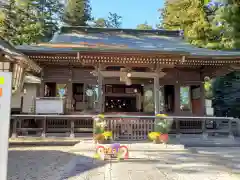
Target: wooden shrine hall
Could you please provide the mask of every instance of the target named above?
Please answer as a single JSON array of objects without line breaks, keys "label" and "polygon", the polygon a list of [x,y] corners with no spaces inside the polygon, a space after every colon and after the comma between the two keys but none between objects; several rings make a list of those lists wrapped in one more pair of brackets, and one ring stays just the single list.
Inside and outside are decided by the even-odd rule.
[{"label": "wooden shrine hall", "polygon": [[[116,29],[81,27],[62,27],[59,32],[55,34],[51,42],[34,45],[28,45],[16,46],[17,50],[26,55],[42,68],[41,75],[41,84],[37,89],[35,99],[33,103],[34,111],[24,113],[51,114],[94,114],[101,113],[148,114],[153,115],[159,113],[164,113],[168,115],[183,116],[206,116],[204,89],[204,79],[207,77],[212,78],[223,75],[232,71],[236,70],[240,62],[240,51],[219,51],[195,47],[185,42],[182,31],[152,30]],[[64,123],[59,125],[59,123],[48,125],[52,127],[56,126],[63,127]]]}]

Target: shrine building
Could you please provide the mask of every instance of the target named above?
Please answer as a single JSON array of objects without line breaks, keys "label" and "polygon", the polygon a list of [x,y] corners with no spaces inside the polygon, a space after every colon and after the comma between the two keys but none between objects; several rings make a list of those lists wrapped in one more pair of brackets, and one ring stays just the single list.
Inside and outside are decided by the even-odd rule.
[{"label": "shrine building", "polygon": [[[40,85],[34,85],[36,88],[35,94],[31,94],[28,101],[28,107],[31,101],[33,108],[25,108],[23,104],[24,111],[21,113],[36,114],[78,114],[117,113],[145,115],[147,114],[151,115],[162,113],[172,116],[202,116],[206,115],[204,90],[204,79],[207,77],[212,78],[223,75],[235,70],[240,63],[240,52],[236,51],[226,51],[212,50],[196,47],[188,43],[184,40],[183,31],[152,30],[118,29],[79,27],[62,27],[58,33],[56,33],[50,42],[33,45],[22,45],[16,47],[17,51],[27,56],[31,62],[35,62],[41,69],[39,76],[41,80]],[[59,123],[53,123],[49,122],[48,126],[63,128],[66,123],[59,120]]]}]

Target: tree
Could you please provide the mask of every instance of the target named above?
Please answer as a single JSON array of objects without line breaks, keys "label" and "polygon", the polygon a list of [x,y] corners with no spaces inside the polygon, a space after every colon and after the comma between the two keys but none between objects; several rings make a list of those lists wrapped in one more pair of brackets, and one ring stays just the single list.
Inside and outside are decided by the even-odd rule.
[{"label": "tree", "polygon": [[109,15],[107,19],[103,18],[99,18],[95,20],[94,19],[93,26],[94,27],[109,28],[120,28],[122,24],[122,17],[115,13],[113,13],[109,12]]},{"label": "tree", "polygon": [[61,19],[63,15],[63,10],[64,6],[60,1],[56,0],[40,0],[41,4],[39,11],[40,11],[41,15],[41,22],[43,23],[44,29],[44,33],[43,31],[44,36],[42,40],[43,41],[50,41],[55,32],[57,32],[59,29],[59,25],[61,21]]},{"label": "tree", "polygon": [[68,0],[67,4],[65,8],[63,18],[63,22],[69,25],[74,26],[86,26],[88,21],[92,20],[91,15],[91,8],[89,0]]},{"label": "tree", "polygon": [[184,33],[185,37],[191,44],[203,47],[208,43],[209,37],[211,30],[210,23],[207,21],[206,14],[203,8],[204,4],[205,3],[201,0],[183,0],[179,1],[167,2],[165,4],[165,8],[161,10],[161,14],[162,22],[161,26],[165,29],[174,30],[184,30]]},{"label": "tree", "polygon": [[[203,1],[199,0],[183,0],[179,1],[166,2],[165,8],[161,11],[162,15],[162,22],[161,26],[167,29],[176,30],[183,29],[185,38],[192,44],[213,49],[228,49],[232,50],[236,49],[240,49],[240,2],[235,0],[211,1],[207,0]],[[233,72],[225,76],[216,78],[213,82],[209,81],[205,83],[206,94],[208,98],[213,96],[213,105],[218,116],[240,116],[240,72]]]},{"label": "tree", "polygon": [[120,28],[122,24],[122,17],[117,14],[118,13],[113,13],[109,12],[109,14],[107,22],[107,27],[110,28]]},{"label": "tree", "polygon": [[0,35],[15,45],[28,44],[36,43],[42,41],[51,39],[51,38],[54,33],[58,28],[58,20],[62,11],[61,10],[62,5],[58,1],[50,0],[10,0],[9,4],[5,5],[2,9],[2,20],[0,21],[1,25],[0,30]]},{"label": "tree", "polygon": [[145,24],[141,24],[137,25],[136,29],[145,30],[152,30],[153,28],[150,24],[149,26],[147,22],[143,23]]},{"label": "tree", "polygon": [[220,44],[222,49],[239,49],[240,47],[240,4],[236,3],[235,4],[232,0],[228,0],[228,3],[223,6],[216,12],[216,16],[214,19],[214,23],[217,24],[217,23],[220,24],[216,27],[218,33],[221,33],[220,40]]},{"label": "tree", "polygon": [[95,20],[94,19],[94,23],[93,27],[97,27],[102,28],[107,27],[107,20],[103,18],[99,18]]},{"label": "tree", "polygon": [[[239,49],[240,47],[240,4],[235,1],[227,0],[224,5],[219,8],[214,19],[213,24],[220,24],[213,26],[216,30],[214,31],[218,33],[220,42],[219,47],[223,49]],[[217,115],[222,116],[228,115],[229,116],[240,117],[240,72],[235,71],[225,76],[217,78],[214,84],[213,92],[214,94],[214,106]]]},{"label": "tree", "polygon": [[3,8],[4,18],[3,23],[1,29],[1,36],[2,36],[14,44],[22,44],[26,43],[29,44],[36,41],[42,35],[43,29],[41,23],[39,23],[38,18],[36,15],[38,3],[37,5],[33,0],[29,0],[24,2],[19,0],[19,1],[12,0]]},{"label": "tree", "polygon": [[221,116],[228,116],[239,117],[240,115],[240,72],[233,72],[225,76],[217,78],[213,84],[213,95],[214,93],[213,105],[215,109],[216,115]]}]

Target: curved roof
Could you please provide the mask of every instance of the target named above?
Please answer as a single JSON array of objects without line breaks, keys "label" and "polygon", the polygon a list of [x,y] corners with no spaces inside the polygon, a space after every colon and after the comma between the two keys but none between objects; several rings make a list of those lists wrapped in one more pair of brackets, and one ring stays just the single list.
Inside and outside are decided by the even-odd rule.
[{"label": "curved roof", "polygon": [[53,52],[60,52],[58,53],[67,52],[96,51],[111,52],[141,52],[143,51],[159,53],[161,52],[168,53],[178,53],[195,56],[240,56],[240,51],[228,51],[212,50],[204,48],[199,48],[192,45],[188,43],[183,39],[181,31],[152,30],[119,29],[100,28],[78,27],[62,27],[59,33],[55,34],[53,38],[49,43],[45,43],[36,45],[26,46],[17,46],[16,48],[24,52],[44,52],[48,53]]},{"label": "curved roof", "polygon": [[40,66],[39,66],[33,61],[28,58],[28,57],[21,53],[16,49],[9,43],[6,41],[1,37],[0,38],[0,52],[4,53],[2,54],[7,54],[9,56],[14,60],[18,60],[24,62],[22,63],[27,64],[27,70],[29,71],[33,71],[39,73],[41,70]]}]

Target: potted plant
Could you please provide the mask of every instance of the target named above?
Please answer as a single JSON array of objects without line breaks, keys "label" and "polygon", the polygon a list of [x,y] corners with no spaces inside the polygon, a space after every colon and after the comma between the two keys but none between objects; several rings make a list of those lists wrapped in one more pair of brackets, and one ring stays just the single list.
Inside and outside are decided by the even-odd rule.
[{"label": "potted plant", "polygon": [[150,141],[151,140],[155,143],[162,143],[166,144],[168,141],[168,134],[171,128],[173,121],[173,120],[169,118],[165,118],[168,116],[164,114],[157,114],[156,117],[154,128],[154,132],[149,133],[148,137],[149,137]]},{"label": "potted plant", "polygon": [[93,136],[95,143],[97,143],[102,144],[107,143],[112,140],[112,132],[110,131],[106,131],[106,128],[107,124],[103,114],[99,114],[98,116],[94,117],[94,130],[93,128],[94,134],[94,138]]},{"label": "potted plant", "polygon": [[104,138],[104,143],[111,143],[112,139],[112,132],[110,131],[104,131],[102,134]]},{"label": "potted plant", "polygon": [[160,143],[160,134],[161,136],[160,132],[151,132],[148,134],[148,138],[155,143],[158,144]]}]

